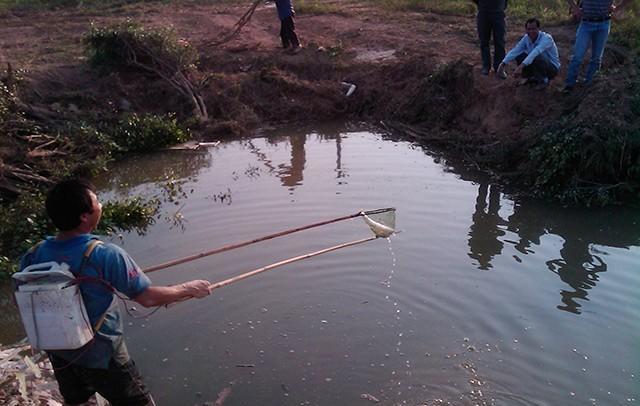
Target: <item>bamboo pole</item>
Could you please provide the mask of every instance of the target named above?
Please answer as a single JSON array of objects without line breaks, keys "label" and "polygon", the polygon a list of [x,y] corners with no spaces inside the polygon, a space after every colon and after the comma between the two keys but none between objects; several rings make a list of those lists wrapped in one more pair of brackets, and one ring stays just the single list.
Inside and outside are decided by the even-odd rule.
[{"label": "bamboo pole", "polygon": [[260,242],[301,231],[353,218],[367,214],[373,214],[391,210],[388,208],[364,211],[336,218],[282,231],[265,236],[246,241],[231,244],[207,251],[162,263],[148,268],[143,271],[148,273],[174,266],[212,255]]},{"label": "bamboo pole", "polygon": [[223,287],[258,274],[265,272],[274,268],[319,255],[340,249],[352,246],[377,239],[377,235],[341,244],[313,252],[280,261],[245,273],[210,285],[209,290],[211,291],[218,288]]}]

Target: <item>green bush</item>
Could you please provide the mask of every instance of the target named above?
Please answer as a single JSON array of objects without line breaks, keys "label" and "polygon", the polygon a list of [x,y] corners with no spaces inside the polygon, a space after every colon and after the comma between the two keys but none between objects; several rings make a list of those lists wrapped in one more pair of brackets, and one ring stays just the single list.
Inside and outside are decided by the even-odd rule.
[{"label": "green bush", "polygon": [[177,70],[186,69],[194,65],[198,59],[198,51],[185,40],[178,38],[173,28],[145,28],[129,19],[122,23],[107,27],[97,27],[92,24],[90,31],[85,37],[84,41],[87,46],[90,62],[95,66],[110,70],[115,69],[136,69],[144,66],[144,71],[148,68],[155,68],[160,71],[166,71],[167,67]]},{"label": "green bush", "polygon": [[156,150],[167,146],[185,142],[190,138],[190,133],[179,126],[174,115],[169,115],[165,117],[150,114],[141,116],[134,113],[126,116],[118,123],[112,135],[113,139],[122,150],[130,152],[146,152]]},{"label": "green bush", "polygon": [[103,206],[103,215],[97,230],[97,234],[112,234],[118,231],[130,231],[135,230],[140,234],[146,232],[148,226],[155,222],[155,217],[158,212],[160,204],[159,199],[146,200],[139,196],[135,196],[114,202],[106,202]]},{"label": "green bush", "polygon": [[532,167],[534,193],[540,196],[558,199],[567,203],[575,203],[591,205],[604,205],[618,202],[640,194],[640,131],[597,127],[587,129],[580,127],[567,127],[548,132],[540,138],[529,154],[529,163]]}]

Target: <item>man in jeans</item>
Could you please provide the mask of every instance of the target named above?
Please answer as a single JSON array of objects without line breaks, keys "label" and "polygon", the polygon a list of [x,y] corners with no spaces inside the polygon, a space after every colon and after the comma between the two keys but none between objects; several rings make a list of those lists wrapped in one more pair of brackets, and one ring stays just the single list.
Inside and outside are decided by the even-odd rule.
[{"label": "man in jeans", "polygon": [[496,71],[505,54],[505,42],[506,34],[505,11],[508,0],[472,0],[478,6],[477,23],[477,27],[480,44],[482,61],[482,67],[481,74],[488,75],[492,67],[490,44],[491,37],[493,36],[494,52],[493,67]]},{"label": "man in jeans", "polygon": [[540,22],[535,18],[531,18],[525,22],[526,33],[513,49],[507,54],[497,70],[498,77],[505,79],[507,76],[504,68],[511,62],[515,60],[518,65],[514,73],[523,77],[519,84],[531,83],[535,83],[537,89],[544,89],[548,84],[558,73],[560,66],[560,61],[557,47],[551,35],[540,30]]},{"label": "man in jeans", "polygon": [[621,0],[617,6],[613,4],[613,0],[582,0],[579,5],[573,0],[567,0],[576,19],[580,21],[577,31],[573,54],[569,67],[564,89],[565,93],[571,92],[575,86],[578,77],[579,69],[587,49],[591,44],[591,57],[587,71],[584,77],[584,83],[588,85],[592,82],[594,76],[600,68],[604,50],[609,33],[611,24],[611,14],[618,8],[622,8],[628,0]]}]

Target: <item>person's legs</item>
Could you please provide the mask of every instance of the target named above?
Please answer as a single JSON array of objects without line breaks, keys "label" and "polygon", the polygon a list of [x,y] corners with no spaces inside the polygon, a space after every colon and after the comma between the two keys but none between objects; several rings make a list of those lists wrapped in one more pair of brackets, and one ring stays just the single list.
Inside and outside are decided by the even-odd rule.
[{"label": "person's legs", "polygon": [[591,40],[590,27],[588,22],[581,22],[578,27],[576,34],[576,38],[574,46],[572,58],[568,68],[568,74],[565,83],[566,87],[573,87],[576,83],[581,64],[588,47]]},{"label": "person's legs", "polygon": [[286,21],[282,20],[281,21],[280,35],[282,43],[282,47],[285,49],[289,48],[290,44],[287,34],[285,22]]},{"label": "person's legs", "polygon": [[295,24],[293,16],[289,16],[282,22],[284,26],[285,34],[288,40],[291,44],[293,48],[299,48],[300,44],[298,37],[295,31]]},{"label": "person's legs", "polygon": [[594,25],[591,37],[592,39],[591,58],[587,72],[585,76],[585,83],[590,83],[593,79],[594,75],[599,71],[605,46],[610,32],[611,20],[610,20],[599,23],[593,23]]},{"label": "person's legs", "polygon": [[478,13],[477,18],[477,28],[480,45],[481,55],[482,61],[483,73],[488,73],[491,67],[490,41],[491,35],[491,28],[490,19],[486,15],[482,13]]},{"label": "person's legs", "polygon": [[504,16],[502,13],[495,13],[492,17],[493,36],[494,48],[494,52],[493,67],[496,72],[500,63],[501,63],[505,56],[506,30],[506,26]]},{"label": "person's legs", "polygon": [[112,359],[107,370],[91,369],[86,370],[87,379],[91,381],[97,392],[110,402],[111,406],[156,406],[148,390],[143,382],[140,374],[133,361],[131,360],[123,364],[121,364]]},{"label": "person's legs", "polygon": [[540,56],[537,56],[531,64],[523,68],[523,76],[530,78],[534,80],[539,83],[546,82],[549,78],[550,66],[553,67],[547,60]]},{"label": "person's legs", "polygon": [[66,405],[79,405],[88,401],[95,393],[95,389],[91,387],[84,381],[82,372],[74,365],[63,359],[56,357],[52,354],[48,354],[50,359],[59,388],[60,392],[64,399]]}]

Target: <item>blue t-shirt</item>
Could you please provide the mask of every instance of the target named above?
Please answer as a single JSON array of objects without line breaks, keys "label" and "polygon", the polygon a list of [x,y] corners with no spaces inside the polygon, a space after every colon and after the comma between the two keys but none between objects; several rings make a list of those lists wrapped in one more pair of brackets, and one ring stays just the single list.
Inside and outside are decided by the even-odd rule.
[{"label": "blue t-shirt", "polygon": [[[83,299],[91,323],[94,327],[105,314],[104,321],[96,333],[95,340],[78,350],[49,351],[59,357],[78,365],[90,368],[107,368],[110,360],[122,347],[123,326],[121,314],[118,303],[113,292],[102,283],[95,281],[85,281],[79,285]],[[110,243],[96,245],[81,275],[102,280],[119,292],[132,299],[148,288],[151,282],[134,261],[122,248]],[[90,234],[83,234],[67,240],[58,240],[50,236],[31,254],[27,253],[22,257],[20,270],[30,265],[52,261],[68,264],[72,273],[78,276],[84,254],[91,240],[99,238]]]},{"label": "blue t-shirt", "polygon": [[293,15],[294,15],[294,10],[292,2],[292,0],[277,0],[275,1],[277,10],[280,20],[284,20],[289,17]]}]

